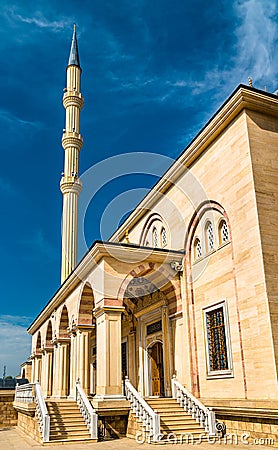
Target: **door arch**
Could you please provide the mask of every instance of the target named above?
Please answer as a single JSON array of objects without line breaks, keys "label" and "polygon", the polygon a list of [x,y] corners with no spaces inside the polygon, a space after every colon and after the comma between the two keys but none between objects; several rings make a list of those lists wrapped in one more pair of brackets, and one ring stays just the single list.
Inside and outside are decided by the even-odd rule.
[{"label": "door arch", "polygon": [[150,384],[149,388],[150,395],[155,396],[164,397],[165,393],[164,384],[164,372],[163,349],[163,345],[161,341],[157,341],[153,343],[148,347],[149,365],[149,376]]}]

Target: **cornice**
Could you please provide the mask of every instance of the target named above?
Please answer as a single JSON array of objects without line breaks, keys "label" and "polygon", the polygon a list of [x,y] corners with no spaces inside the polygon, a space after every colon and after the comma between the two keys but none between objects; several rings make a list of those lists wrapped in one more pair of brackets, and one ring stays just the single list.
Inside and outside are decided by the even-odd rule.
[{"label": "cornice", "polygon": [[259,90],[242,85],[240,85],[227,100],[198,134],[160,179],[152,189],[143,199],[129,216],[110,238],[111,242],[120,241],[124,238],[126,229],[131,230],[134,226],[152,207],[159,199],[178,179],[184,172],[187,167],[188,170],[194,162],[229,125],[242,111],[247,110],[257,111],[269,115],[278,115],[278,96],[274,94],[270,94]]}]

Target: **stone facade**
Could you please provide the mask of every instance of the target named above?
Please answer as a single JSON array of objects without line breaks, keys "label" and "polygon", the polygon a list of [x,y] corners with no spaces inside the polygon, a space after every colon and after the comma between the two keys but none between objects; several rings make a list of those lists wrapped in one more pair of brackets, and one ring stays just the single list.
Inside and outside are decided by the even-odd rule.
[{"label": "stone facade", "polygon": [[14,391],[6,390],[0,390],[0,427],[13,426],[17,425],[17,412],[15,411],[13,407],[14,395]]}]

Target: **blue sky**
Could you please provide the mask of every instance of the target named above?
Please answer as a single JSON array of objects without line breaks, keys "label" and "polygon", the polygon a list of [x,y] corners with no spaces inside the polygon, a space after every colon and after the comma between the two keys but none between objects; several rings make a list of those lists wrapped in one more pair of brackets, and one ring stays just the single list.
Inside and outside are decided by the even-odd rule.
[{"label": "blue sky", "polygon": [[[59,182],[63,166],[63,152],[60,141],[64,122],[64,110],[61,103],[73,24],[77,23],[78,42],[82,69],[82,92],[86,101],[80,122],[85,144],[81,152],[81,173],[107,158],[124,153],[149,152],[175,159],[183,149],[239,83],[247,83],[248,77],[252,76],[254,87],[272,92],[278,88],[277,29],[277,2],[273,0],[212,1],[198,0],[88,0],[8,1],[2,0],[1,5],[0,51],[2,64],[0,75],[1,82],[0,127],[2,139],[0,184],[1,210],[0,233],[2,294],[0,317],[1,329],[6,331],[0,334],[0,377],[5,363],[9,374],[16,375],[18,366],[30,352],[29,339],[25,332],[26,327],[40,311],[58,287],[60,278],[60,239],[62,198],[59,189]],[[109,182],[93,196],[86,214],[84,226],[86,242],[89,246],[94,239],[109,237],[101,232],[99,224],[106,206],[128,188],[136,191],[134,202],[155,182],[159,169],[146,174],[127,174]],[[119,218],[113,216],[109,225],[116,228]],[[157,156],[157,166],[162,170],[165,166]]]}]

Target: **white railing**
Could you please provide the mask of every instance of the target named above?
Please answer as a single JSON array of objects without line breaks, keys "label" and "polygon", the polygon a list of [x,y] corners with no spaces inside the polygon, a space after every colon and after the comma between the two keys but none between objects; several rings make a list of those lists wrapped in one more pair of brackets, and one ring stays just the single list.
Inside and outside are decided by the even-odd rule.
[{"label": "white railing", "polygon": [[80,384],[79,379],[76,383],[75,388],[75,399],[90,432],[92,440],[93,439],[97,439],[98,437],[98,416],[88,399]]},{"label": "white railing", "polygon": [[146,432],[149,432],[154,442],[159,442],[161,438],[160,431],[160,418],[158,413],[150,407],[144,399],[143,399],[130,382],[127,377],[125,380],[125,392],[126,396],[130,403],[132,411],[135,415],[142,423],[145,428]]},{"label": "white railing", "polygon": [[41,433],[43,442],[49,442],[50,424],[50,417],[42,394],[41,387],[38,381],[36,382],[23,385],[16,385],[15,396],[15,402],[32,403],[36,403],[36,411],[38,419],[40,431]]},{"label": "white railing", "polygon": [[41,387],[38,381],[36,382],[35,383],[35,394],[36,410],[43,442],[49,442],[50,426],[50,417],[42,394]]},{"label": "white railing", "polygon": [[210,435],[216,435],[216,420],[214,411],[210,408],[206,407],[183,386],[178,382],[175,376],[173,376],[172,381],[172,395],[177,401],[196,421],[196,422],[205,427],[205,431]]},{"label": "white railing", "polygon": [[22,385],[16,384],[15,393],[15,401],[17,402],[30,403],[35,402],[34,385],[33,383],[27,383],[29,384],[24,384]]}]

